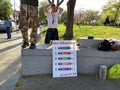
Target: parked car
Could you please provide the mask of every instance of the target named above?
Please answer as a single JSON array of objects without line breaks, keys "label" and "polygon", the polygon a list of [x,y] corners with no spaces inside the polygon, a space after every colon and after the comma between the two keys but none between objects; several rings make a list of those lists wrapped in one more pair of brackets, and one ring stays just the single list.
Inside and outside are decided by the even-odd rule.
[{"label": "parked car", "polygon": [[6,32],[6,28],[4,22],[5,21],[0,21],[0,32]]},{"label": "parked car", "polygon": [[12,22],[12,31],[17,31],[19,29],[19,25],[17,25],[17,23],[13,21]]},{"label": "parked car", "polygon": [[[6,32],[6,28],[4,22],[5,21],[0,21],[0,32]],[[12,33],[13,31],[17,31],[19,26],[13,21],[11,22],[12,24],[12,29],[11,27],[12,31],[11,29]]]}]

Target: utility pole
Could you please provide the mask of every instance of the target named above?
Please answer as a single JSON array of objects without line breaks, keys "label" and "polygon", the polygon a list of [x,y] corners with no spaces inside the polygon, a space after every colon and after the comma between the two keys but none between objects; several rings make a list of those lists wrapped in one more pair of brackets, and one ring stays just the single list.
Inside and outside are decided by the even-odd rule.
[{"label": "utility pole", "polygon": [[14,22],[16,20],[16,16],[15,9],[15,0],[14,1]]},{"label": "utility pole", "polygon": [[17,13],[15,9],[16,4],[15,0],[14,1],[14,22],[16,26],[15,30],[16,29],[17,31],[17,14],[16,16]]}]

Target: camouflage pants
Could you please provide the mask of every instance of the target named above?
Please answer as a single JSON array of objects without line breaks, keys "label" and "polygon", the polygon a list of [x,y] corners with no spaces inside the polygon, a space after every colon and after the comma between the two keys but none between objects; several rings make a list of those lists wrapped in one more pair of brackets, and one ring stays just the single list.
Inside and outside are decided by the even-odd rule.
[{"label": "camouflage pants", "polygon": [[[20,6],[20,27],[23,38],[23,42],[24,41],[28,43],[31,42],[29,43],[34,43],[35,44],[36,43],[37,35],[37,27],[39,26],[38,19],[38,8],[34,6],[25,4],[22,3]],[[30,41],[29,38],[28,34],[29,36],[28,31],[29,27],[33,28],[32,29],[31,33],[30,34]]]}]

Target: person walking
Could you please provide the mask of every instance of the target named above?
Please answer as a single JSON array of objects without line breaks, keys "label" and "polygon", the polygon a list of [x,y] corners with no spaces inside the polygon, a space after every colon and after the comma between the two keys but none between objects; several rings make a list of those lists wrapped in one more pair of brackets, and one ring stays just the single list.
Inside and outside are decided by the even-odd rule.
[{"label": "person walking", "polygon": [[[23,39],[23,43],[22,48],[25,48],[29,46],[30,49],[35,49],[36,47],[37,33],[37,28],[39,27],[38,16],[38,0],[21,0],[20,3],[21,1],[20,8],[20,28],[22,35]],[[28,30],[30,26],[32,29],[31,33],[30,34],[30,41],[28,35]],[[28,45],[31,44],[30,46]]]},{"label": "person walking", "polygon": [[4,22],[6,28],[7,38],[7,39],[11,39],[11,34],[12,24],[10,20],[8,19],[10,18],[6,18],[6,20]]},{"label": "person walking", "polygon": [[[57,8],[54,3],[53,3],[46,5],[44,8],[45,14],[46,12],[47,20],[48,28],[46,34],[45,40],[45,44],[50,44],[50,41],[53,40],[59,40],[58,29],[57,30],[58,26],[58,18],[63,11],[63,9],[59,7]],[[50,6],[51,10],[50,12],[49,8]]]}]

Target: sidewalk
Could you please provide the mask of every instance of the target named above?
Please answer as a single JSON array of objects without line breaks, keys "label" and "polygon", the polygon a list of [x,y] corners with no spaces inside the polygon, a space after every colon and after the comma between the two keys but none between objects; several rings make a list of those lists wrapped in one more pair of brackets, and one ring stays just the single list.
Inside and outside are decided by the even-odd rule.
[{"label": "sidewalk", "polygon": [[11,36],[12,34],[11,39],[7,39],[7,37],[6,33],[0,33],[0,43],[7,42],[7,41],[11,41],[19,39],[22,39],[21,33],[19,32],[13,32],[12,31]]},{"label": "sidewalk", "polygon": [[30,76],[32,77],[28,76],[30,77],[21,77],[18,82],[16,88],[16,90],[120,90],[120,80],[115,80],[109,79],[103,80],[98,78],[97,75],[80,74],[79,73],[78,77],[61,78],[52,78],[52,75],[48,74],[49,75]]},{"label": "sidewalk", "polygon": [[15,90],[16,86],[15,86],[20,77],[20,74],[19,73],[15,73],[13,76],[3,82],[2,81],[2,86],[0,82],[0,90]]}]

